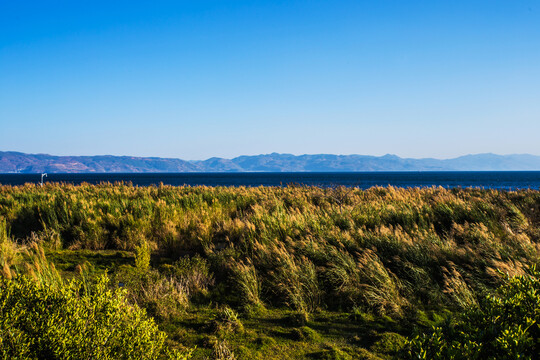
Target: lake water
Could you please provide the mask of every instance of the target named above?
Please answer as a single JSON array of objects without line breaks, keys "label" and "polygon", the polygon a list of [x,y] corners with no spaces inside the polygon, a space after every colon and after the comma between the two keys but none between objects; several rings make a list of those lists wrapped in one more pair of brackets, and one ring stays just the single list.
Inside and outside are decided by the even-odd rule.
[{"label": "lake water", "polygon": [[[447,188],[458,187],[475,187],[510,190],[515,189],[540,189],[540,171],[523,171],[489,172],[484,172],[383,172],[297,173],[132,173],[98,174],[94,173],[80,174],[50,174],[45,178],[45,182],[62,182],[75,184],[86,183],[97,184],[103,182],[130,182],[134,185],[145,186],[162,184],[180,186],[184,185],[229,186],[282,186],[291,184],[328,187],[341,185],[358,187],[366,189],[374,186],[421,187],[443,186]],[[41,174],[0,174],[0,184],[7,185],[21,185],[25,183],[39,183]]]}]

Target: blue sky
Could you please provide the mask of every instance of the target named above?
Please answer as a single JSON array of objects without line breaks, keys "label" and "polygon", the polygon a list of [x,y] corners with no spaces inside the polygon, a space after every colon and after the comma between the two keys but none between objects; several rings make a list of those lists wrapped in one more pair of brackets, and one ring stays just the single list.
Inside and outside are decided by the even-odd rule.
[{"label": "blue sky", "polygon": [[406,157],[428,157],[447,158],[470,153],[540,153],[540,0],[432,1],[293,1],[98,1],[0,1],[0,150],[61,155],[86,155],[103,154],[171,157],[199,159],[277,152],[298,154],[319,153],[384,155],[390,153]]}]

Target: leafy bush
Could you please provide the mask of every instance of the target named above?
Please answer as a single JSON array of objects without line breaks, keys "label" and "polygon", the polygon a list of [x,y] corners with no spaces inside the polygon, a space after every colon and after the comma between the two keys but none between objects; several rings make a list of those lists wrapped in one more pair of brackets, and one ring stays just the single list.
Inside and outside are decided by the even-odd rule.
[{"label": "leafy bush", "polygon": [[165,334],[160,331],[152,319],[147,318],[145,311],[126,302],[124,290],[110,290],[108,278],[103,275],[87,292],[81,282],[75,281],[62,285],[41,284],[23,275],[10,280],[0,278],[0,359],[131,359],[188,358],[180,353],[171,353],[164,347]]},{"label": "leafy bush", "polygon": [[409,356],[414,359],[536,359],[540,351],[540,270],[535,266],[531,266],[525,275],[508,278],[507,282],[499,288],[497,294],[485,297],[479,306],[465,313],[461,317],[447,322],[443,326],[434,327],[430,333],[422,334],[415,337],[408,342],[408,348]]}]

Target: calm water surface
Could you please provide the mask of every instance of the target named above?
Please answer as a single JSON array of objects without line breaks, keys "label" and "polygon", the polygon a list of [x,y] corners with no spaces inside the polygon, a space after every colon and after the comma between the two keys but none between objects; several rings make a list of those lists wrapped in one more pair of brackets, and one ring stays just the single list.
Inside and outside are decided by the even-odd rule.
[{"label": "calm water surface", "polygon": [[[359,187],[366,189],[374,186],[421,187],[443,186],[447,188],[460,187],[474,187],[511,190],[516,189],[540,189],[540,171],[524,171],[488,172],[483,172],[386,172],[308,173],[133,173],[101,174],[92,173],[82,174],[50,174],[45,178],[45,182],[62,182],[75,184],[86,183],[97,184],[103,182],[130,182],[134,185],[145,186],[162,184],[179,186],[186,185],[194,186],[198,185],[215,186],[282,186],[291,184],[326,187],[339,185]],[[39,183],[41,174],[0,174],[0,184],[7,185],[21,185],[27,183]]]}]

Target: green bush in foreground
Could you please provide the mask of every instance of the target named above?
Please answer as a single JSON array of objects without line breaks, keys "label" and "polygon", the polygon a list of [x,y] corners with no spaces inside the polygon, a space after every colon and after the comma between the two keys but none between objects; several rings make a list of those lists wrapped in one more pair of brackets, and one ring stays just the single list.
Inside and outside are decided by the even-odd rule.
[{"label": "green bush in foreground", "polygon": [[525,275],[509,278],[507,282],[498,289],[498,294],[494,296],[489,296],[477,307],[465,313],[457,320],[440,327],[434,327],[432,332],[418,336],[409,342],[409,355],[414,359],[537,359],[540,353],[540,271],[536,266],[532,266]]},{"label": "green bush in foreground", "polygon": [[123,290],[109,290],[107,277],[98,278],[90,289],[85,290],[81,282],[73,281],[69,283],[54,286],[39,283],[24,276],[20,276],[10,280],[0,277],[0,359],[150,359],[165,358],[186,359],[187,355],[169,352],[164,345],[166,335],[160,331],[154,321],[146,316],[145,311],[126,302]]}]

